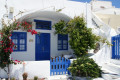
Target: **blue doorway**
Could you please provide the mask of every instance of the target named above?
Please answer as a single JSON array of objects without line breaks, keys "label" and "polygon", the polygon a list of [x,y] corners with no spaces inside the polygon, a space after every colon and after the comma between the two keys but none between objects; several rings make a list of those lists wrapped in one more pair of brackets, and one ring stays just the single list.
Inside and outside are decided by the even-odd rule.
[{"label": "blue doorway", "polygon": [[36,42],[35,53],[35,57],[36,61],[45,60],[50,60],[50,33],[39,33],[41,34],[37,34],[36,37]]}]

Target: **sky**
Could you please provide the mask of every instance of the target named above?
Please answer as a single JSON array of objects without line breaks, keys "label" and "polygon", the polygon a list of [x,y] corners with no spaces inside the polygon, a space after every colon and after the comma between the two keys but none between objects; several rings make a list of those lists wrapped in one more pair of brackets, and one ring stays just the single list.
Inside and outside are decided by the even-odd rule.
[{"label": "sky", "polygon": [[[113,6],[117,7],[115,8],[120,8],[120,0],[98,0],[101,1],[111,1]],[[86,2],[90,2],[92,0],[73,0],[71,1],[75,1]]]}]

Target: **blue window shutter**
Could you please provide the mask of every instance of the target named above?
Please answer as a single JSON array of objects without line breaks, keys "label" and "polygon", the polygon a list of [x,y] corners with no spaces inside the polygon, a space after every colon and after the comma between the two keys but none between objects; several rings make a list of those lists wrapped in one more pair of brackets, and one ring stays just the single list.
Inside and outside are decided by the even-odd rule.
[{"label": "blue window shutter", "polygon": [[[27,49],[27,33],[25,32],[13,32],[11,38],[15,45],[17,49],[16,50],[14,46],[13,51],[26,51]],[[16,41],[18,42],[15,42]]]},{"label": "blue window shutter", "polygon": [[68,50],[68,35],[58,34],[58,50]]}]

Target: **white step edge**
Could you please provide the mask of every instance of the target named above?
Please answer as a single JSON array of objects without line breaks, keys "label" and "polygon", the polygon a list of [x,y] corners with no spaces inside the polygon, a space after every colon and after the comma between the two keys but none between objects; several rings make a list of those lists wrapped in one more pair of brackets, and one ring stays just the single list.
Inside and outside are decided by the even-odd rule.
[{"label": "white step edge", "polygon": [[117,65],[120,65],[120,60],[115,59],[111,59],[110,62]]},{"label": "white step edge", "polygon": [[111,63],[105,63],[105,65],[104,63],[102,67],[105,69],[117,74],[120,74],[120,65],[116,65]]}]

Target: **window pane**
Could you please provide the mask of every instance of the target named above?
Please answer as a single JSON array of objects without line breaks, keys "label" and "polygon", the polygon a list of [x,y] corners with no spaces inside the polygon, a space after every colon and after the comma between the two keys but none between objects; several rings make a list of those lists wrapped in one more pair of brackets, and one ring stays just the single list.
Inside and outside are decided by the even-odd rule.
[{"label": "window pane", "polygon": [[38,20],[34,20],[36,23],[36,28],[39,29],[45,29],[50,30],[51,28],[51,22],[49,21],[44,21]]},{"label": "window pane", "polygon": [[20,36],[20,38],[25,38],[25,34],[21,34],[23,33],[19,34]]},{"label": "window pane", "polygon": [[67,45],[63,45],[63,49],[67,49]]},{"label": "window pane", "polygon": [[67,40],[63,40],[63,44],[66,44],[67,46]]},{"label": "window pane", "polygon": [[13,43],[16,44],[18,43],[18,40],[16,39],[12,39]]},{"label": "window pane", "polygon": [[62,35],[60,34],[58,34],[58,40],[62,40]]},{"label": "window pane", "polygon": [[25,50],[25,45],[20,45],[20,50]]},{"label": "window pane", "polygon": [[62,40],[58,40],[58,44],[62,44]]},{"label": "window pane", "polygon": [[25,44],[25,39],[20,39],[20,44]]},{"label": "window pane", "polygon": [[16,45],[14,45],[13,48],[13,50],[18,50],[18,46]]},{"label": "window pane", "polygon": [[62,45],[58,45],[58,49],[62,49]]},{"label": "window pane", "polygon": [[18,38],[17,34],[12,34],[12,38],[14,39]]}]

